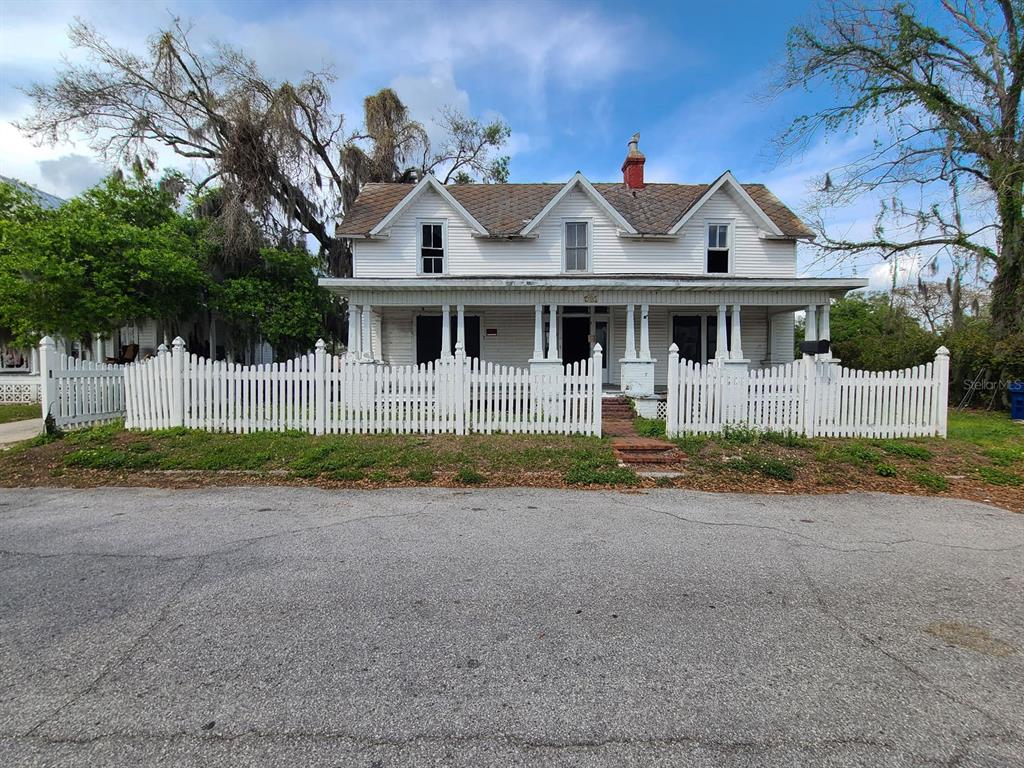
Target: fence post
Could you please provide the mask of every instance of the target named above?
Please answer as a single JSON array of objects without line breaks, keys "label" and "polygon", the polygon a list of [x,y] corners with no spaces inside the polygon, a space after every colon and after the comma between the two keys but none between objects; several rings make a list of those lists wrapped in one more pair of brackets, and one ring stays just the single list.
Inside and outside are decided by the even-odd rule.
[{"label": "fence post", "polygon": [[463,341],[459,340],[455,346],[455,366],[454,389],[455,423],[456,434],[462,435],[466,434],[465,423],[465,406],[466,402],[465,393],[465,372],[466,358]]},{"label": "fence post", "polygon": [[666,437],[678,437],[679,385],[679,350],[677,344],[672,343],[669,349],[667,381],[666,422]]},{"label": "fence post", "polygon": [[[41,410],[44,421],[55,405],[57,400],[57,383],[52,372],[57,366],[58,361],[55,342],[51,336],[44,336],[39,343],[39,363]],[[53,415],[56,420],[59,413]]]},{"label": "fence post", "polygon": [[602,435],[602,398],[603,376],[603,351],[600,344],[596,343],[593,350],[592,359],[593,371],[592,369],[593,385],[593,417],[592,434],[599,437]]},{"label": "fence post", "polygon": [[172,365],[171,370],[171,391],[172,397],[171,404],[170,427],[184,426],[184,388],[185,366],[185,341],[178,335],[172,342],[171,361]]},{"label": "fence post", "polygon": [[949,350],[944,346],[940,346],[936,351],[934,368],[935,384],[935,393],[933,399],[936,410],[936,419],[932,422],[935,426],[937,435],[943,438],[947,437],[948,402],[950,356]]},{"label": "fence post", "polygon": [[322,435],[326,430],[326,415],[327,409],[326,386],[327,373],[325,343],[321,337],[315,344],[314,363],[314,428],[315,434]]},{"label": "fence post", "polygon": [[815,437],[816,408],[815,403],[817,398],[816,394],[817,374],[815,356],[805,354],[802,360],[804,367],[804,376],[805,382],[803,408],[804,433],[806,437],[811,438]]}]

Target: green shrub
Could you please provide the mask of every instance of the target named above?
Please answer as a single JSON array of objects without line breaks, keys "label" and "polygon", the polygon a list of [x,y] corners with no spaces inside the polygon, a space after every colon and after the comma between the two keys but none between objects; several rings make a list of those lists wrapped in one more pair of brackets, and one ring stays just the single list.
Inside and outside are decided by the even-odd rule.
[{"label": "green shrub", "polygon": [[703,434],[687,433],[675,438],[671,441],[685,453],[691,456],[696,456],[712,439],[709,435]]},{"label": "green shrub", "polygon": [[162,458],[159,453],[142,450],[124,450],[108,447],[99,447],[80,449],[70,453],[63,459],[66,466],[90,469],[107,470],[135,470],[151,468],[157,466]]},{"label": "green shrub", "polygon": [[745,472],[756,472],[768,478],[789,481],[795,480],[796,476],[794,465],[790,463],[771,457],[767,457],[751,453],[743,456],[726,461],[725,467]]},{"label": "green shrub", "polygon": [[885,477],[893,477],[897,476],[897,468],[891,464],[882,462],[875,466],[875,470],[878,475]]},{"label": "green shrub", "polygon": [[621,467],[615,462],[611,460],[602,460],[595,457],[585,457],[574,461],[564,475],[565,482],[572,485],[623,485],[632,486],[639,483],[639,478],[633,470],[627,467]]},{"label": "green shrub", "polygon": [[486,481],[485,476],[473,468],[464,466],[459,469],[456,473],[455,478],[459,483],[470,485],[480,484]]},{"label": "green shrub", "polygon": [[996,464],[1000,466],[1011,466],[1019,462],[1024,462],[1024,448],[1011,448],[994,448],[984,451],[984,455],[992,460]]},{"label": "green shrub", "polygon": [[978,472],[984,481],[993,485],[1010,486],[1019,486],[1024,484],[1024,479],[1014,473],[994,467],[983,467],[978,467]]},{"label": "green shrub", "polygon": [[932,451],[922,446],[915,444],[897,441],[885,440],[887,441],[875,441],[874,444],[882,449],[882,451],[890,455],[900,456],[923,461],[929,460],[934,457]]},{"label": "green shrub", "polygon": [[727,425],[723,426],[721,435],[723,439],[730,443],[737,444],[756,444],[762,439],[762,433],[755,428],[739,425]]},{"label": "green shrub", "polygon": [[937,492],[942,492],[948,490],[949,484],[945,477],[936,473],[926,470],[918,470],[910,475],[910,479],[914,482],[930,491]]},{"label": "green shrub", "polygon": [[780,446],[792,448],[805,448],[811,445],[810,439],[798,433],[788,430],[786,432],[768,431],[763,433],[763,440]]},{"label": "green shrub", "polygon": [[638,435],[645,437],[665,437],[665,424],[664,420],[639,417],[634,418],[634,427]]}]

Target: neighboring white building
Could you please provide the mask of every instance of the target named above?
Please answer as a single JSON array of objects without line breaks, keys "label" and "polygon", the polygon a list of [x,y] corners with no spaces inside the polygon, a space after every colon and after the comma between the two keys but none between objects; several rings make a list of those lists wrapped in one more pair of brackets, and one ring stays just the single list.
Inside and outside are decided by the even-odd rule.
[{"label": "neighboring white building", "polygon": [[430,175],[415,185],[368,183],[336,229],[339,235],[353,240],[353,278],[323,278],[320,283],[349,301],[349,351],[365,358],[396,364],[422,363],[449,354],[460,339],[468,355],[519,367],[558,366],[589,357],[596,342],[604,349],[606,384],[633,396],[646,397],[665,387],[668,346],[675,341],[683,357],[703,362],[719,359],[757,368],[787,362],[794,357],[794,312],[818,307],[826,322],[828,302],[866,284],[864,279],[797,278],[797,241],[814,236],[795,214],[761,184],[740,184],[728,170],[711,184],[644,184],[644,159],[633,136],[620,183],[592,183],[578,172],[565,184],[479,184],[444,186]]}]

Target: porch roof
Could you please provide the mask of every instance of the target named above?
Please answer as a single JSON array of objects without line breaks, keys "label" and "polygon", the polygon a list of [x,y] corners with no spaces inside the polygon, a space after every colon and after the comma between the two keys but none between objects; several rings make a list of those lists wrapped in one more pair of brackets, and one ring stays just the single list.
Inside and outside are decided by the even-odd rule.
[{"label": "porch roof", "polygon": [[841,297],[851,290],[865,287],[869,281],[863,278],[760,278],[670,275],[666,274],[632,275],[460,276],[401,278],[320,278],[320,285],[354,302],[387,305],[410,305],[448,303],[519,305],[535,303],[579,304],[632,304],[688,305],[730,303],[784,306],[802,306]]}]

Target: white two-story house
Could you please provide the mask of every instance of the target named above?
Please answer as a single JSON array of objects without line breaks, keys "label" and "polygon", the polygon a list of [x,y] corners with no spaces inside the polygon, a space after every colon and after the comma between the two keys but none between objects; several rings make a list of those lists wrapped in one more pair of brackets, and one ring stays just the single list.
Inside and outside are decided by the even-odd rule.
[{"label": "white two-story house", "polygon": [[478,184],[445,186],[429,175],[416,184],[367,184],[339,224],[337,233],[353,241],[353,278],[323,278],[320,283],[349,301],[349,353],[369,361],[406,365],[431,361],[452,354],[460,341],[467,355],[516,367],[551,368],[590,357],[594,344],[602,344],[605,386],[645,399],[665,387],[668,346],[676,342],[683,358],[764,367],[794,359],[794,312],[809,309],[827,325],[828,302],[866,284],[862,279],[797,278],[797,242],[813,235],[792,211],[761,184],[741,184],[728,171],[710,184],[646,184],[643,177],[644,159],[634,135],[618,183],[592,183],[578,172],[564,184]]}]

